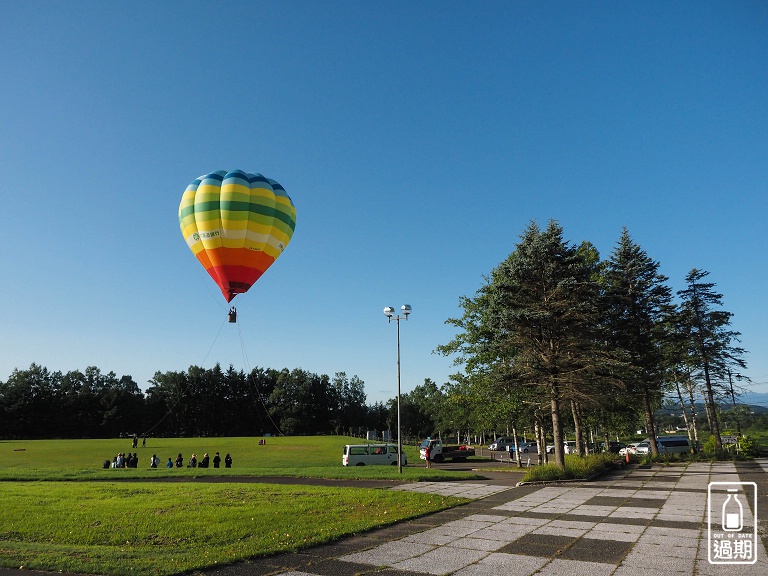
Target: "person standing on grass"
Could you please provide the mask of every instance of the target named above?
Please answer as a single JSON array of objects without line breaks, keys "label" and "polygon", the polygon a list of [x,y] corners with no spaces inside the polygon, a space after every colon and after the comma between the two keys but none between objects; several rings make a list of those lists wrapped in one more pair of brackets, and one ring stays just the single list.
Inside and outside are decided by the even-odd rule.
[{"label": "person standing on grass", "polygon": [[228,452],[225,457],[225,467],[227,468],[231,468],[232,466],[232,458],[230,454]]},{"label": "person standing on grass", "polygon": [[215,468],[219,468],[220,466],[221,459],[219,453],[220,452],[216,452],[214,457],[213,460],[213,467]]},{"label": "person standing on grass", "polygon": [[431,468],[430,455],[431,457],[431,445],[428,444],[425,449],[426,468]]}]

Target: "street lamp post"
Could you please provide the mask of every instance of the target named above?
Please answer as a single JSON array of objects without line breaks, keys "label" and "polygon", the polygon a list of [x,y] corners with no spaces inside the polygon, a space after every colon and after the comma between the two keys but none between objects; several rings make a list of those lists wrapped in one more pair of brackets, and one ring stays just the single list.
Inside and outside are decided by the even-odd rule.
[{"label": "street lamp post", "polygon": [[400,364],[400,340],[399,321],[404,318],[407,322],[408,316],[412,311],[411,305],[402,305],[401,308],[402,315],[394,316],[396,310],[392,307],[386,307],[383,311],[390,323],[393,319],[396,321],[397,333],[397,425],[398,447],[398,473],[402,474],[402,451],[401,428],[400,403],[401,387]]}]

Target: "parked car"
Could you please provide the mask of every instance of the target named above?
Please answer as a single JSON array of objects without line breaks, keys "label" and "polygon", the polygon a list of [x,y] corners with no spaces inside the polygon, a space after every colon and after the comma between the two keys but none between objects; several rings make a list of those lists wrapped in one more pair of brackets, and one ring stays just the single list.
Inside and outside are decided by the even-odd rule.
[{"label": "parked car", "polygon": [[650,441],[643,441],[638,443],[634,446],[633,453],[640,455],[647,455],[651,453],[650,445]]},{"label": "parked car", "polygon": [[[574,454],[578,451],[576,449],[577,443],[574,441],[564,441],[563,445],[565,454]],[[546,452],[549,454],[553,454],[555,448],[554,444],[548,444],[546,447]]]},{"label": "parked car", "polygon": [[[537,442],[518,442],[518,447],[521,453],[537,453]],[[510,452],[514,452],[514,444],[511,444],[509,448]]]},{"label": "parked car", "polygon": [[[345,445],[343,452],[342,465],[347,466],[382,465],[397,465],[398,446],[393,444],[360,444],[358,445]],[[402,465],[407,465],[407,456],[403,451],[402,458]]]},{"label": "parked car", "polygon": [[514,446],[514,438],[506,436],[502,436],[488,446],[488,449],[492,451],[505,451],[509,450],[509,446]]},{"label": "parked car", "polygon": [[[514,438],[510,437],[499,437],[497,440],[489,445],[488,449],[492,451],[504,451],[515,452]],[[518,439],[518,443],[521,453],[537,453],[537,446],[536,442],[524,442]]]},{"label": "parked car", "polygon": [[639,443],[640,442],[636,442],[634,443],[629,443],[629,444],[625,446],[620,448],[618,452],[621,455],[625,457],[626,453],[635,454],[636,452],[636,448]]},{"label": "parked car", "polygon": [[622,454],[621,450],[626,448],[628,445],[622,442],[610,441],[606,450],[606,443],[602,442],[600,445],[601,451],[604,452],[606,451],[617,454]]},{"label": "parked car", "polygon": [[657,439],[657,446],[660,453],[689,453],[693,450],[687,436],[659,436]]},{"label": "parked car", "polygon": [[[686,436],[661,436],[657,438],[657,447],[660,453],[686,453],[691,451],[691,446]],[[630,444],[626,449],[621,449],[619,453],[624,455],[628,449],[630,454],[647,455],[651,453],[650,442],[648,438],[640,442]]]}]

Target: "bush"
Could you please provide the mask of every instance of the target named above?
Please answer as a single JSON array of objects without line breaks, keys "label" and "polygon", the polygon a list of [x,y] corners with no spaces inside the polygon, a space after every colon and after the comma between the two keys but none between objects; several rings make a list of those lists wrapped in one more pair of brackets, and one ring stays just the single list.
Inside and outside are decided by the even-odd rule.
[{"label": "bush", "polygon": [[702,451],[706,454],[711,456],[717,453],[715,435],[710,435],[706,442],[702,445]]},{"label": "bush", "polygon": [[754,437],[743,435],[739,442],[741,451],[744,455],[752,457],[756,457],[760,455],[759,445]]},{"label": "bush", "polygon": [[693,454],[689,453],[665,453],[655,457],[650,454],[641,459],[640,463],[646,465],[654,463],[661,463],[665,464],[676,463],[685,463],[695,461],[713,461],[716,459],[712,454],[708,454],[703,452]]},{"label": "bush", "polygon": [[572,455],[566,455],[565,460],[565,469],[560,469],[556,464],[548,464],[529,468],[522,480],[523,482],[542,481],[551,481],[577,479],[586,479],[594,475],[604,471],[612,467],[615,459],[615,455],[608,453],[603,453],[584,456]]}]

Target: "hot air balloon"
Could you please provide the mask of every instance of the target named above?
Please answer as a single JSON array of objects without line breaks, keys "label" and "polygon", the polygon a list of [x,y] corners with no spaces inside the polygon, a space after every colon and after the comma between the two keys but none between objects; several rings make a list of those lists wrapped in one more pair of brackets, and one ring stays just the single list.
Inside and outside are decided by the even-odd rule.
[{"label": "hot air balloon", "polygon": [[[292,201],[280,184],[258,173],[248,173],[237,170],[231,172],[217,171],[198,177],[185,189],[179,208],[179,222],[181,231],[190,249],[219,287],[229,303],[237,294],[245,293],[277,259],[291,240],[295,228],[296,212]],[[234,307],[230,311],[230,322],[235,322]]]}]

